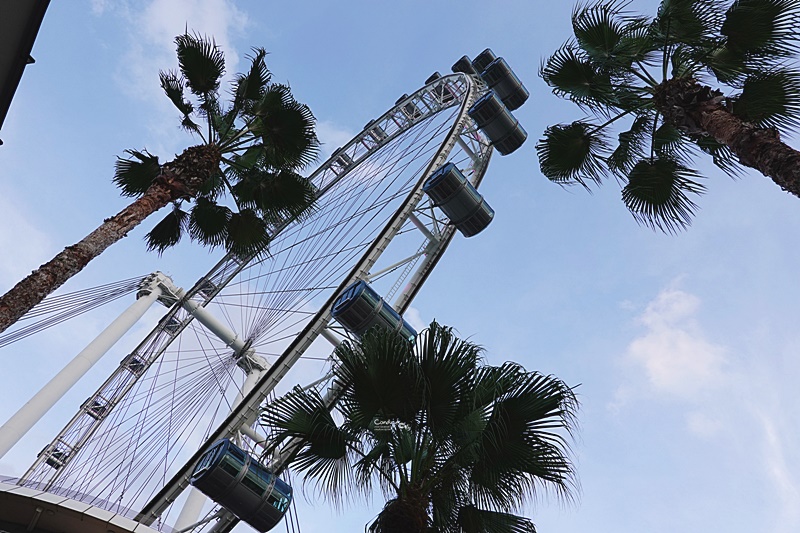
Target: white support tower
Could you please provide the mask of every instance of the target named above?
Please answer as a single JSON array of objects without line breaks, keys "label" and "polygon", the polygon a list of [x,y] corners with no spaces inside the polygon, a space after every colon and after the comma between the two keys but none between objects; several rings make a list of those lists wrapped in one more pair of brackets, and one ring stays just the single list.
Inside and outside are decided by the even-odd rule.
[{"label": "white support tower", "polygon": [[108,351],[144,314],[154,302],[162,296],[164,283],[169,282],[169,278],[160,272],[156,272],[143,280],[137,295],[137,300],[105,329],[0,428],[0,459],[4,456]]}]

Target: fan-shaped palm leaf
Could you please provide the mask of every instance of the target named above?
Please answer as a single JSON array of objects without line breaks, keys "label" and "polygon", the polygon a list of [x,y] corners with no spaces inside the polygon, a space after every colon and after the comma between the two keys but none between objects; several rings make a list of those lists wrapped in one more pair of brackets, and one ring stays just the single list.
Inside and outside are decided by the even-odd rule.
[{"label": "fan-shaped palm leaf", "polygon": [[646,141],[651,130],[653,117],[646,115],[642,115],[635,118],[629,130],[621,132],[618,137],[618,146],[611,154],[608,159],[608,167],[613,171],[620,174],[625,175],[632,169],[635,163],[646,155]]},{"label": "fan-shaped palm leaf", "polygon": [[271,222],[283,221],[299,217],[313,209],[313,203],[316,196],[316,189],[310,181],[297,173],[287,170],[282,170],[278,172],[267,172],[255,168],[248,171],[236,174],[239,180],[232,188],[232,192],[241,205],[257,209],[265,219]]},{"label": "fan-shaped palm leaf", "polygon": [[161,87],[177,109],[185,116],[190,115],[193,111],[193,107],[191,103],[184,98],[184,79],[173,71],[160,71],[159,75],[160,79]]},{"label": "fan-shaped palm leaf", "polygon": [[564,96],[581,106],[591,109],[609,105],[615,101],[615,92],[608,74],[600,72],[592,63],[580,57],[572,45],[568,43],[557,51],[545,62],[541,65],[539,73],[546,83],[553,88],[553,93],[559,96]]},{"label": "fan-shaped palm leaf", "polygon": [[672,124],[665,122],[652,132],[652,142],[654,155],[668,159],[674,160],[682,165],[686,166],[695,154],[696,146]]},{"label": "fan-shaped palm leaf", "polygon": [[247,56],[251,63],[250,70],[245,74],[240,74],[236,79],[233,92],[234,94],[234,106],[240,109],[253,104],[261,98],[270,83],[271,75],[265,63],[265,57],[267,53],[264,48],[253,48],[253,55]]},{"label": "fan-shaped palm leaf", "polygon": [[459,509],[458,522],[461,532],[466,533],[483,533],[487,532],[496,533],[536,533],[535,527],[532,521],[526,518],[511,514],[484,510],[471,505],[464,506]]},{"label": "fan-shaped palm leaf", "polygon": [[209,97],[219,89],[221,78],[225,71],[224,54],[212,39],[195,34],[187,33],[176,37],[177,53],[180,69],[189,89],[206,103]]},{"label": "fan-shaped palm leaf", "polygon": [[692,179],[699,177],[696,172],[681,165],[674,160],[663,158],[643,160],[636,164],[628,176],[628,183],[622,191],[622,198],[628,208],[639,223],[668,233],[672,233],[689,225],[697,206],[689,198],[689,194],[700,195],[706,188]]},{"label": "fan-shaped palm leaf", "polygon": [[121,189],[121,193],[125,196],[138,196],[144,193],[149,188],[160,173],[161,169],[158,158],[146,151],[142,152],[134,150],[125,150],[134,159],[128,159],[118,158],[115,164],[115,171],[113,179],[114,183]]},{"label": "fan-shaped palm leaf", "polygon": [[424,385],[418,363],[412,355],[412,345],[398,336],[381,334],[380,329],[368,331],[358,345],[344,343],[338,347],[335,353],[340,363],[335,370],[337,380],[348,385],[348,393],[340,401],[341,407],[350,421],[358,427],[367,428],[374,422],[376,417],[408,423],[413,423],[414,417],[421,405]]},{"label": "fan-shaped palm leaf", "polygon": [[800,125],[800,72],[783,68],[775,71],[757,72],[748,77],[743,86],[742,92],[735,100],[733,104],[733,112],[742,119],[760,126],[791,131],[796,131]]},{"label": "fan-shaped palm leaf", "polygon": [[277,85],[272,85],[253,108],[253,114],[257,119],[251,129],[254,135],[260,137],[265,150],[266,163],[273,168],[282,168],[286,167],[301,168],[316,160],[319,144],[313,129],[314,118],[307,106],[298,103],[291,96],[288,87]]},{"label": "fan-shaped palm leaf", "polygon": [[243,209],[236,213],[232,213],[228,222],[228,227],[225,244],[228,251],[242,257],[246,257],[256,254],[266,254],[270,240],[265,221],[254,211],[250,209]]},{"label": "fan-shaped palm leaf", "polygon": [[718,0],[662,0],[652,28],[656,33],[656,38],[669,45],[673,44],[706,45],[708,41],[714,38],[721,22],[723,13],[722,2]]},{"label": "fan-shaped palm leaf", "polygon": [[729,49],[749,58],[756,56],[769,59],[775,56],[783,56],[793,54],[800,50],[797,29],[800,22],[800,4],[795,0],[736,0],[727,11],[719,32],[727,38],[726,45]]},{"label": "fan-shaped palm leaf", "polygon": [[220,246],[226,242],[229,222],[231,218],[232,213],[230,209],[204,197],[198,197],[190,212],[190,217],[188,225],[189,232],[192,238],[205,245],[212,247]]},{"label": "fan-shaped palm leaf", "polygon": [[338,502],[342,496],[348,493],[353,485],[353,469],[351,448],[357,445],[355,437],[342,428],[338,427],[324,401],[315,391],[305,391],[296,387],[293,391],[271,404],[269,409],[262,414],[261,420],[273,428],[273,444],[291,438],[302,438],[302,444],[295,457],[293,465],[300,471],[305,472],[307,479],[313,480],[320,490],[331,497],[333,501]]},{"label": "fan-shaped palm leaf", "polygon": [[144,237],[149,251],[156,251],[161,255],[166,249],[175,245],[180,241],[186,226],[188,214],[175,204],[172,210]]},{"label": "fan-shaped palm leaf", "polygon": [[576,402],[571,389],[553,377],[519,371],[514,386],[494,402],[489,421],[481,435],[481,445],[478,458],[472,469],[471,480],[475,487],[476,501],[482,505],[509,510],[514,507],[502,507],[513,492],[524,492],[531,497],[535,493],[535,485],[544,479],[564,495],[568,495],[573,482],[571,466],[568,460],[569,448],[564,437],[553,430],[571,426],[574,422]]},{"label": "fan-shaped palm leaf", "polygon": [[652,45],[641,19],[633,19],[625,15],[624,9],[629,4],[629,0],[612,0],[603,4],[579,5],[573,10],[572,19],[573,31],[578,45],[586,55],[590,63],[604,71],[619,71],[619,69],[629,68],[634,61],[643,60]]},{"label": "fan-shaped palm leaf", "polygon": [[582,121],[577,121],[570,124],[560,124],[548,127],[544,134],[544,138],[537,143],[536,148],[538,154],[542,173],[550,180],[562,185],[580,184],[588,189],[588,182],[600,183],[605,174],[604,153],[608,148],[608,143],[601,131],[597,131],[592,125]]},{"label": "fan-shaped palm leaf", "polygon": [[451,431],[457,419],[462,403],[467,395],[471,393],[474,382],[475,369],[481,359],[481,348],[472,343],[463,341],[455,337],[451,328],[437,327],[428,329],[417,337],[417,352],[420,358],[420,369],[426,384],[424,403],[427,417],[426,422],[432,432],[436,435],[442,431],[447,432]]}]

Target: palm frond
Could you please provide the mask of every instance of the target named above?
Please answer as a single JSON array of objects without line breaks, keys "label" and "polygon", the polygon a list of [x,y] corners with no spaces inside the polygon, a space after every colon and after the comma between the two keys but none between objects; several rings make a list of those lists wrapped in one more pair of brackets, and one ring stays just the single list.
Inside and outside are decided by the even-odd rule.
[{"label": "palm frond", "polygon": [[282,170],[278,172],[268,172],[255,169],[238,174],[239,181],[232,187],[231,192],[241,205],[257,209],[263,218],[269,222],[277,222],[297,218],[313,212],[316,195],[316,189],[310,181],[297,173],[287,170]]},{"label": "palm frond", "polygon": [[625,12],[625,8],[630,4],[630,0],[611,0],[588,5],[579,5],[573,10],[572,17],[573,31],[578,45],[585,54],[592,65],[604,72],[615,72],[619,74],[632,67],[635,62],[644,61],[649,53],[658,45],[652,40],[648,19],[641,17],[634,17]]},{"label": "palm frond", "polygon": [[627,175],[633,167],[635,162],[646,156],[646,141],[651,130],[652,126],[653,117],[648,115],[642,115],[635,118],[630,129],[619,133],[618,140],[619,143],[617,147],[611,154],[608,159],[608,167],[613,171],[619,174]]},{"label": "palm frond", "polygon": [[161,254],[167,249],[175,245],[180,241],[183,234],[186,229],[186,225],[188,214],[175,204],[171,212],[164,217],[151,231],[146,234],[145,239],[148,250],[157,252]]},{"label": "palm frond", "polygon": [[557,96],[568,98],[580,106],[593,109],[610,105],[615,101],[615,93],[609,75],[598,70],[593,62],[580,57],[572,45],[568,43],[559,49],[545,62],[540,67],[539,74]]},{"label": "palm frond", "polygon": [[626,15],[624,24],[621,30],[622,35],[618,47],[618,55],[628,61],[631,68],[638,66],[642,68],[646,65],[654,65],[656,60],[660,60],[658,52],[663,43],[656,38],[652,28],[652,21],[649,17]]},{"label": "palm frond", "polygon": [[293,467],[305,473],[307,479],[314,480],[321,491],[335,502],[341,501],[342,494],[352,493],[353,465],[349,448],[355,444],[356,438],[336,424],[323,399],[317,392],[312,390],[305,391],[296,386],[291,392],[268,405],[261,415],[262,422],[274,428],[270,435],[269,446],[273,447],[290,438],[302,438],[302,445],[292,463]]},{"label": "palm frond", "polygon": [[466,398],[471,394],[475,379],[475,371],[481,358],[482,349],[473,343],[459,339],[454,335],[453,331],[434,322],[431,326],[417,336],[416,352],[420,360],[420,368],[426,384],[424,405],[427,417],[426,421],[432,433],[436,436],[449,436],[458,420],[459,410]]},{"label": "palm frond", "polygon": [[800,24],[800,4],[795,0],[736,0],[727,11],[719,33],[726,37],[726,47],[750,59],[759,58],[771,60],[776,57],[783,57],[797,53],[800,49],[800,40],[797,29]]},{"label": "palm frond", "polygon": [[138,196],[144,193],[149,188],[160,173],[161,169],[158,158],[146,151],[125,150],[133,158],[117,158],[113,180],[116,185],[121,188],[121,194],[125,196]]},{"label": "palm frond", "polygon": [[699,177],[696,172],[679,164],[673,160],[665,158],[645,159],[636,164],[628,176],[628,183],[622,191],[622,199],[638,223],[668,233],[674,233],[689,226],[697,206],[688,196],[689,194],[700,195],[706,188],[693,180]]},{"label": "palm frond", "polygon": [[212,200],[214,200],[220,196],[224,191],[226,186],[223,173],[221,169],[212,173],[207,180],[204,181],[198,191],[198,196],[202,196]]},{"label": "palm frond", "polygon": [[181,127],[190,133],[195,134],[202,135],[200,127],[197,123],[193,121],[189,115],[185,115],[181,122]]},{"label": "palm frond", "polygon": [[230,140],[237,132],[234,126],[236,116],[234,113],[224,112],[223,113],[218,104],[215,109],[210,112],[206,112],[207,118],[217,136],[218,144],[222,144],[226,141]]},{"label": "palm frond", "polygon": [[694,50],[694,55],[697,59],[707,70],[711,74],[720,82],[736,87],[740,86],[743,79],[749,72],[750,68],[747,64],[745,56],[741,53],[730,48],[723,41],[711,43],[705,47],[699,47]]},{"label": "palm frond", "polygon": [[796,131],[800,125],[800,71],[785,69],[757,72],[747,77],[744,83],[741,94],[733,101],[733,113],[744,120],[758,125],[758,126],[786,131]]},{"label": "palm frond", "polygon": [[457,523],[463,533],[537,533],[533,523],[530,519],[509,513],[503,513],[481,509],[472,505],[466,505],[459,508]]},{"label": "palm frond", "polygon": [[713,163],[730,177],[737,178],[744,175],[745,170],[729,147],[717,141],[713,138],[709,136],[703,136],[694,141],[702,151],[712,156]]},{"label": "palm frond", "polygon": [[161,87],[165,92],[167,96],[184,117],[192,113],[193,109],[191,102],[187,101],[184,96],[184,79],[174,71],[160,71],[159,74]]},{"label": "palm frond", "polygon": [[272,85],[253,107],[253,114],[256,120],[251,130],[255,136],[260,137],[266,154],[266,163],[273,168],[303,168],[316,160],[319,148],[319,142],[314,131],[315,119],[308,107],[295,101],[292,97],[288,87],[280,85]]},{"label": "palm frond", "polygon": [[238,75],[234,84],[234,107],[241,109],[245,109],[260,99],[266,90],[271,80],[271,74],[268,69],[265,62],[265,57],[267,53],[264,48],[253,48],[253,55],[247,56],[251,63],[249,71],[245,74]]},{"label": "palm frond", "polygon": [[562,185],[568,185],[579,184],[588,189],[588,182],[600,183],[606,172],[604,160],[604,154],[608,149],[608,142],[601,131],[597,131],[592,125],[582,121],[577,121],[570,124],[560,124],[548,127],[544,133],[544,137],[537,143],[536,148],[542,173],[550,180]]},{"label": "palm frond", "polygon": [[232,213],[230,209],[224,206],[219,205],[215,202],[207,198],[201,196],[196,198],[195,203],[190,212],[188,227],[191,237],[204,245],[212,247],[220,246],[225,243],[227,238],[228,226]]},{"label": "palm frond", "polygon": [[221,78],[225,71],[224,54],[212,39],[195,34],[187,33],[176,37],[177,53],[180,69],[188,87],[195,95],[205,100],[219,89]]},{"label": "palm frond", "polygon": [[417,359],[412,355],[412,345],[391,331],[381,328],[373,328],[364,334],[357,345],[344,343],[337,348],[335,354],[340,363],[335,369],[336,380],[349,385],[339,402],[340,409],[351,422],[357,426],[367,428],[372,424],[376,417],[412,424],[422,404],[424,384]]},{"label": "palm frond", "polygon": [[691,48],[683,45],[679,45],[675,47],[670,55],[671,75],[674,78],[696,78],[703,69],[708,67],[708,63],[700,59],[708,56],[705,52],[698,52],[696,48]]},{"label": "palm frond", "polygon": [[266,254],[270,240],[265,221],[254,211],[250,209],[243,209],[236,213],[232,213],[229,219],[225,245],[228,251],[240,257],[248,257],[253,254]]},{"label": "palm frond", "polygon": [[566,438],[574,429],[577,404],[573,391],[557,378],[536,373],[528,373],[519,369],[512,373],[515,382],[494,402],[489,422],[482,433],[480,454],[472,469],[471,480],[474,484],[476,502],[497,509],[512,510],[534,495],[537,485],[552,488],[561,496],[568,497],[574,484],[574,469],[569,458],[570,452]]},{"label": "palm frond", "polygon": [[668,46],[676,44],[704,45],[715,36],[723,17],[722,4],[719,0],[662,0],[653,24],[654,38],[661,40],[662,46]]},{"label": "palm frond", "polygon": [[664,122],[652,134],[653,151],[654,155],[668,159],[674,160],[684,166],[688,165],[695,154],[696,147],[680,130],[670,123]]}]

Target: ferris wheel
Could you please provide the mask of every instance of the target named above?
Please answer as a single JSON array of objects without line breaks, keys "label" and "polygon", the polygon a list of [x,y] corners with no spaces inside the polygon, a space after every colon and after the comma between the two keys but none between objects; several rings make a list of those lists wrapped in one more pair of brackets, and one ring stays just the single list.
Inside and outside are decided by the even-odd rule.
[{"label": "ferris wheel", "polygon": [[[309,177],[318,190],[316,209],[306,218],[275,223],[268,253],[243,259],[228,254],[188,290],[177,287],[172,279],[159,274],[147,279],[141,290],[169,308],[164,317],[87,400],[18,481],[18,485],[81,501],[160,531],[229,531],[239,518],[226,508],[206,504],[188,491],[192,471],[215,443],[225,438],[252,456],[259,457],[265,429],[258,426],[260,407],[276,394],[298,383],[325,390],[333,347],[344,339],[357,337],[360,331],[345,317],[333,318],[335,303],[357,285],[369,291],[398,318],[405,312],[458,230],[468,237],[484,229],[493,213],[478,191],[494,149],[509,154],[524,142],[526,134],[511,113],[528,95],[503,60],[486,50],[473,61],[463,57],[448,76],[432,75],[420,90],[402,97],[383,115],[371,121],[349,142],[340,148]],[[264,458],[273,474],[283,470],[292,443]]]}]

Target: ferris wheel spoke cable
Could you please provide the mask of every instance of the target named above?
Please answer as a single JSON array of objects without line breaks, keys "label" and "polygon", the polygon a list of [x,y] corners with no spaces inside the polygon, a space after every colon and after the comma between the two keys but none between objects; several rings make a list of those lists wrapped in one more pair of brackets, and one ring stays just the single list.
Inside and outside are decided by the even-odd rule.
[{"label": "ferris wheel spoke cable", "polygon": [[[221,262],[206,279],[213,280],[203,304],[210,304],[258,354],[279,360],[286,353],[283,344],[296,338],[316,315],[311,310],[343,283],[361,257],[382,234],[410,193],[417,188],[421,175],[441,149],[443,138],[455,113],[442,113],[418,123],[374,150],[366,153],[340,176],[328,168],[317,183],[321,188],[340,181],[320,198],[320,207],[307,223],[289,225],[272,241],[270,255],[236,270],[236,277],[220,290],[212,284],[223,278],[230,267]],[[103,488],[103,497],[122,498],[131,506],[143,495],[160,492],[152,480],[164,480],[175,463],[181,464],[185,451],[197,446],[198,428],[207,439],[228,411],[243,378],[231,350],[201,327],[195,328],[187,311],[171,310],[178,324],[189,322],[181,334],[160,330],[149,343],[154,346],[168,335],[178,335],[179,349],[163,350],[160,358],[153,359],[144,375],[103,422],[104,429],[93,434],[70,465],[62,481],[71,481],[82,490],[81,480],[103,471],[90,485]],[[127,469],[114,483],[102,478]],[[327,361],[331,358],[301,356],[316,361]],[[399,228],[398,235],[410,233],[409,228]],[[80,464],[94,466],[90,471],[80,469]]]},{"label": "ferris wheel spoke cable", "polygon": [[[169,437],[162,431],[149,432],[148,438],[139,438],[139,448],[145,452],[138,464],[143,466],[133,470],[134,458],[128,454],[130,437],[122,434],[115,444],[122,445],[111,458],[113,461],[107,461],[110,471],[101,473],[98,479],[105,479],[106,475],[118,470],[117,465],[128,464],[130,469],[129,475],[122,479],[118,476],[110,476],[124,482],[123,486],[104,487],[103,492],[111,489],[122,492],[134,482],[153,469],[146,467],[149,465],[166,463],[167,467],[174,462],[180,450],[176,450],[176,455],[172,459],[166,458],[161,458],[159,450],[164,446],[161,442]],[[180,411],[179,423],[183,424],[187,420],[197,417],[196,424],[201,421],[205,412],[201,409],[194,411],[192,407],[191,396],[197,397],[212,396],[216,395],[218,384],[211,380],[206,380],[205,384],[201,387],[193,390],[191,395],[185,395],[188,409]],[[128,433],[135,433],[142,427],[140,425],[129,428]],[[133,494],[134,499],[147,487],[143,484],[138,493]],[[154,416],[160,414],[155,411]],[[211,429],[207,426],[206,432]]]},{"label": "ferris wheel spoke cable", "polygon": [[[347,217],[343,219],[340,215],[339,219],[339,222],[336,224],[341,224],[348,221]],[[331,240],[333,247],[334,246],[340,243],[334,241]],[[395,195],[395,197],[399,196],[403,196],[401,195]],[[402,192],[406,192],[405,190]],[[268,306],[263,306],[266,307]]]},{"label": "ferris wheel spoke cable", "polygon": [[144,276],[119,281],[70,293],[48,297],[20,318],[18,323],[40,317],[44,317],[32,323],[24,325],[0,335],[0,347],[8,345],[56,325],[137,291]]},{"label": "ferris wheel spoke cable", "polygon": [[[175,397],[175,401],[187,406],[187,409],[180,411],[186,413],[187,418],[192,411],[191,407],[193,398],[209,396],[207,391],[217,394],[218,389],[225,386],[217,381],[220,371],[215,371],[207,372],[204,366],[188,374],[188,380],[197,383],[202,383],[202,379],[197,382],[195,376],[201,378],[206,377],[208,383],[199,390],[196,386],[193,390],[188,390],[183,396]],[[117,435],[116,443],[122,443],[122,452],[126,453],[131,440],[130,436],[136,429],[136,424],[126,432]],[[162,405],[159,411],[152,411],[152,417],[161,417],[170,412],[171,406],[174,402],[167,397],[167,401],[160,399],[159,401]],[[153,379],[153,386],[148,388],[148,394],[153,396],[162,389],[170,384],[158,384]],[[115,443],[110,443],[106,439],[100,441],[100,450],[110,450],[109,446]],[[138,395],[133,398],[132,405],[136,405],[140,403],[140,399]],[[130,424],[130,421],[121,424],[124,425]],[[231,376],[230,371],[227,376]],[[223,367],[226,365],[217,365]]]}]

